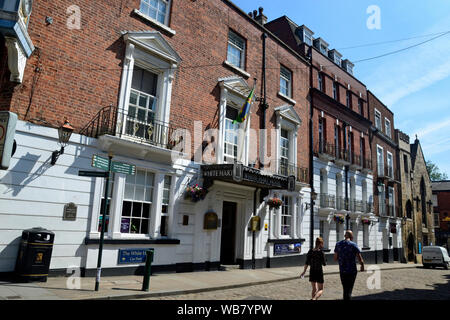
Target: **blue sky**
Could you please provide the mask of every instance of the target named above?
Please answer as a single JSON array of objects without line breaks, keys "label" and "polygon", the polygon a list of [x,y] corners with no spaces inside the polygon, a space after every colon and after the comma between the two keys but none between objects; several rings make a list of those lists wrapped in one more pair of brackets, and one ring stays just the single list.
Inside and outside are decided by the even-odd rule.
[{"label": "blue sky", "polygon": [[[298,24],[304,24],[314,32],[314,37],[321,37],[330,44],[330,49],[335,48],[351,61],[362,60],[409,47],[431,39],[450,30],[450,1],[444,0],[413,1],[409,0],[346,0],[342,1],[326,0],[286,0],[282,1],[266,0],[231,0],[246,13],[262,7],[269,21],[285,15]],[[412,143],[417,133],[425,154],[425,158],[437,164],[439,168],[450,176],[450,33],[433,40],[405,51],[372,60],[356,63],[354,70],[355,76],[360,80],[382,101],[395,113],[395,127],[408,134]],[[374,5],[380,9],[379,14],[380,29],[368,29],[367,22],[373,15],[373,11],[367,12],[368,8]],[[389,43],[351,48],[357,46],[401,39],[409,39]]]}]

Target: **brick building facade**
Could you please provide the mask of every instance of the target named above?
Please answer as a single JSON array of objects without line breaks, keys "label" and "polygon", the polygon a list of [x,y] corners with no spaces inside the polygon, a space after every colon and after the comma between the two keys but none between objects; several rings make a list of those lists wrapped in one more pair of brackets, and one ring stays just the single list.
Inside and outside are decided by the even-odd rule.
[{"label": "brick building facade", "polygon": [[[300,26],[287,17],[283,16],[265,25],[285,42],[311,61],[310,82],[310,94],[312,113],[312,165],[314,174],[313,191],[318,194],[314,217],[314,230],[324,238],[326,250],[333,251],[335,243],[344,238],[344,231],[349,228],[354,232],[354,240],[362,247],[364,259],[371,262],[377,261],[378,249],[381,253],[381,245],[376,245],[378,235],[376,218],[373,205],[373,181],[369,139],[371,123],[368,112],[367,90],[364,84],[353,76],[353,64],[348,60],[344,60],[340,54],[321,38],[313,38],[313,31],[304,25]],[[344,223],[338,217],[344,217]]]},{"label": "brick building facade", "polygon": [[[57,3],[37,1],[25,29],[35,48],[28,58],[20,81],[10,82],[11,68],[3,69],[0,108],[18,114],[19,120],[16,131],[17,150],[12,159],[10,169],[1,172],[2,185],[5,189],[1,201],[9,203],[11,220],[4,216],[0,218],[9,232],[1,235],[0,273],[13,271],[21,230],[38,225],[57,232],[50,267],[53,273],[63,273],[70,265],[80,267],[83,274],[95,274],[103,208],[108,202],[103,259],[103,274],[137,273],[142,267],[138,264],[122,264],[119,258],[120,250],[152,246],[155,250],[154,271],[180,271],[217,269],[222,264],[239,264],[242,268],[297,264],[304,258],[308,233],[309,165],[309,62],[262,26],[263,12],[248,15],[227,0],[191,1],[158,0],[156,8],[148,1],[123,1],[80,2],[74,7],[72,2],[63,0]],[[115,160],[136,165],[136,176],[114,173],[107,201],[103,195],[103,179],[78,177],[78,170],[92,170],[91,161],[94,154],[102,155],[113,154]],[[66,118],[75,129],[69,143],[54,165],[50,164],[52,152],[59,149],[57,131]],[[244,126],[232,123],[256,82],[255,99]],[[197,185],[208,190],[205,199],[195,202],[188,199],[186,189]],[[66,203],[75,203],[77,216],[75,221],[60,220]],[[283,199],[282,207],[272,209],[266,202],[274,197]],[[259,229],[248,229],[254,215],[260,219]],[[15,62],[3,48],[1,61]],[[205,217],[217,219],[218,223],[208,224]],[[23,3],[18,1],[19,7],[1,9],[21,10]],[[266,136],[259,136],[259,129],[267,129]],[[231,171],[241,177],[229,180]],[[27,210],[22,207],[25,199]]]},{"label": "brick building facade", "polygon": [[398,261],[402,255],[401,235],[400,190],[399,191],[400,179],[398,169],[397,153],[398,146],[395,141],[394,118],[393,114],[372,92],[368,91],[368,106],[369,118],[372,123],[371,134],[370,138],[371,142],[371,156],[373,168],[376,168],[373,173],[374,177],[374,185],[375,201],[374,205],[381,219],[383,232],[383,262]]},{"label": "brick building facade", "polygon": [[436,244],[439,245],[446,246],[449,250],[450,228],[450,181],[446,180],[441,181],[432,181],[433,211],[435,215],[435,226]]},{"label": "brick building facade", "polygon": [[[8,169],[0,171],[0,204],[9,209],[0,216],[0,223],[7,232],[0,232],[0,272],[13,272],[22,230],[37,226],[57,231],[50,269],[55,275],[74,265],[87,275],[95,274],[104,208],[107,207],[103,269],[104,274],[140,273],[143,265],[125,263],[120,260],[121,251],[151,247],[155,249],[154,271],[218,270],[222,264],[238,264],[241,268],[301,265],[316,236],[323,236],[328,252],[343,238],[345,229],[352,229],[367,262],[393,261],[399,254],[400,229],[398,225],[400,194],[395,177],[397,168],[396,143],[385,135],[385,120],[394,133],[393,115],[353,74],[354,65],[305,26],[298,25],[285,16],[268,23],[263,10],[245,13],[228,0],[194,1],[183,0],[81,1],[75,5],[70,1],[35,1],[31,10],[23,0],[0,2],[0,53],[2,64],[0,71],[0,110],[17,114],[19,119],[14,138],[17,146]],[[107,197],[103,179],[78,176],[79,170],[93,170],[93,155],[108,156],[136,167],[136,174],[113,173]],[[56,160],[52,156],[61,149],[57,130],[67,120],[75,130],[68,144]],[[234,122],[254,87],[253,105],[243,124]],[[377,144],[387,156],[382,166],[393,169],[382,176],[378,174]],[[63,219],[66,204],[76,207],[76,220]],[[375,108],[380,112],[384,129],[376,131]],[[383,183],[388,205],[383,205],[378,188]],[[197,186],[204,190],[200,200],[190,192]],[[281,207],[269,205],[270,200],[282,199]],[[388,163],[387,152],[394,156]]]}]

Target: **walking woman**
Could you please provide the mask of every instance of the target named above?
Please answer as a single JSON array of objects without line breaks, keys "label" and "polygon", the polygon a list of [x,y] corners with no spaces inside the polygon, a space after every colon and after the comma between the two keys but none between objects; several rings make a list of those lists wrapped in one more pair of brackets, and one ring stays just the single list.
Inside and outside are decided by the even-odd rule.
[{"label": "walking woman", "polygon": [[322,250],[323,246],[323,239],[320,237],[318,237],[315,242],[315,249],[310,249],[307,255],[306,261],[303,273],[299,276],[303,277],[307,270],[310,265],[310,269],[309,280],[312,286],[312,300],[317,300],[323,293],[324,283],[323,270],[322,266],[325,266],[326,264],[325,256]]}]

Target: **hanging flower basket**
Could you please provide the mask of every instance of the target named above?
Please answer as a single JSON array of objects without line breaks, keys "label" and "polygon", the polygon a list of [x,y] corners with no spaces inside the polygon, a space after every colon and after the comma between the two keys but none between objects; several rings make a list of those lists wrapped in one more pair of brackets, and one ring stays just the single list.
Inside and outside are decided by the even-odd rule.
[{"label": "hanging flower basket", "polygon": [[267,200],[267,205],[270,207],[268,208],[274,209],[272,208],[278,209],[283,203],[281,199],[277,198],[271,198]]},{"label": "hanging flower basket", "polygon": [[361,219],[362,224],[366,225],[370,225],[371,221],[369,219],[365,218]]},{"label": "hanging flower basket", "polygon": [[335,214],[333,219],[334,219],[335,222],[341,224],[343,224],[345,221],[345,216],[341,214]]},{"label": "hanging flower basket", "polygon": [[188,200],[190,199],[193,202],[197,202],[205,199],[207,193],[207,189],[201,187],[197,184],[194,186],[188,186],[185,191],[184,196],[185,199]]}]

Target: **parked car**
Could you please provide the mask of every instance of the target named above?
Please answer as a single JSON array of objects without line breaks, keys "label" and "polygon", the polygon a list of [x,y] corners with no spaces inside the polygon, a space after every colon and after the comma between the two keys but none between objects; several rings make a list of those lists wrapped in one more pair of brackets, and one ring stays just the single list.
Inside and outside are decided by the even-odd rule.
[{"label": "parked car", "polygon": [[450,258],[447,251],[444,247],[436,246],[426,246],[424,247],[423,248],[423,253],[422,257],[423,265],[426,268],[440,266],[446,268],[444,269],[448,269],[450,265]]}]

